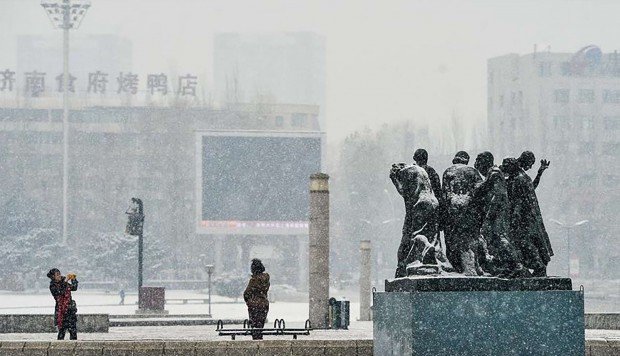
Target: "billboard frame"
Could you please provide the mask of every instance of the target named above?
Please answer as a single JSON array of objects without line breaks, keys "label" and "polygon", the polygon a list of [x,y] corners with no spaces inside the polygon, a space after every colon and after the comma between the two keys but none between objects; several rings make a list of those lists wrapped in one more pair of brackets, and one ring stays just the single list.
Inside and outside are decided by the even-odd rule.
[{"label": "billboard frame", "polygon": [[[195,216],[194,220],[195,224],[196,234],[205,235],[307,235],[309,230],[307,225],[310,221],[302,222],[280,222],[284,224],[291,223],[297,227],[244,226],[213,226],[207,227],[202,225],[203,191],[203,179],[202,175],[203,169],[203,161],[202,152],[203,137],[207,136],[244,137],[281,137],[304,138],[314,138],[320,140],[320,164],[322,172],[324,166],[325,142],[325,133],[320,131],[285,131],[263,130],[195,130]],[[308,188],[309,186],[309,176],[308,178]],[[270,225],[268,221],[266,225]]]}]

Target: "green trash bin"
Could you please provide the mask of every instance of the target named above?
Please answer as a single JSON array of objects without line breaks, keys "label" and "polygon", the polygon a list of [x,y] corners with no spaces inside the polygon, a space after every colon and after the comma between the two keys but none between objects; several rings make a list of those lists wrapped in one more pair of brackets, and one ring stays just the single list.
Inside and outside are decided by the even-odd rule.
[{"label": "green trash bin", "polygon": [[350,302],[345,300],[337,300],[334,298],[329,298],[329,324],[330,328],[335,329],[348,329],[350,322]]}]

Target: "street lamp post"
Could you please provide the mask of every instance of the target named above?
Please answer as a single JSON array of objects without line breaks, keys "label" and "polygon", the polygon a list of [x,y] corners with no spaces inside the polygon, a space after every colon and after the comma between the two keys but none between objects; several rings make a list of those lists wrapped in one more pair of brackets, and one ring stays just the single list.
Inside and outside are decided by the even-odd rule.
[{"label": "street lamp post", "polygon": [[67,241],[68,209],[68,147],[69,113],[68,93],[69,91],[69,30],[78,28],[87,11],[90,6],[90,0],[42,0],[41,4],[52,23],[55,28],[59,28],[63,30],[63,180],[63,228],[62,239],[64,245]]},{"label": "street lamp post", "polygon": [[212,297],[211,290],[211,277],[214,269],[214,265],[205,265],[206,269],[208,278],[208,313],[211,318],[211,295]]},{"label": "street lamp post", "polygon": [[143,231],[145,215],[144,214],[144,206],[142,200],[135,197],[131,199],[131,207],[125,212],[128,216],[128,220],[126,228],[126,233],[132,236],[138,236],[138,292],[139,306],[142,306],[143,267]]},{"label": "street lamp post", "polygon": [[570,260],[571,251],[570,238],[570,232],[572,229],[589,223],[589,220],[583,220],[575,223],[571,225],[568,225],[564,223],[554,219],[550,219],[550,221],[556,224],[561,227],[561,228],[566,229],[566,235],[567,257],[566,259],[567,263],[567,267],[568,277],[572,276],[571,275]]}]

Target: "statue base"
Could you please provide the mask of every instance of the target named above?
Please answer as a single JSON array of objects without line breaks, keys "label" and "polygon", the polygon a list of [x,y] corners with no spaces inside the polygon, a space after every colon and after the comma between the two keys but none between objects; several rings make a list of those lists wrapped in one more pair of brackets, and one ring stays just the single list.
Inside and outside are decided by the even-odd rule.
[{"label": "statue base", "polygon": [[374,341],[374,355],[473,355],[528,354],[571,355],[585,354],[584,303],[583,291],[570,291],[571,280],[567,278],[536,278],[511,280],[489,277],[427,276],[415,276],[386,281],[386,292],[373,293]]},{"label": "statue base", "polygon": [[456,273],[449,274],[418,276],[412,276],[385,280],[385,292],[427,292],[431,291],[442,292],[467,291],[538,291],[561,290],[572,290],[572,283],[570,278],[552,277],[518,278],[510,279],[494,277],[475,277],[465,276]]}]

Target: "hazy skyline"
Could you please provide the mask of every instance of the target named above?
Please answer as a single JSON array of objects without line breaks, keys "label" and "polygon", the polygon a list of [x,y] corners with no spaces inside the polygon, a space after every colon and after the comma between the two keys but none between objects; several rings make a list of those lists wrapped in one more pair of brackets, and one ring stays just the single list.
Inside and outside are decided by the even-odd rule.
[{"label": "hazy skyline", "polygon": [[[313,31],[326,37],[326,58],[327,131],[330,141],[342,138],[355,130],[407,119],[437,127],[448,120],[454,109],[469,123],[482,122],[486,119],[486,62],[488,58],[509,53],[530,53],[536,42],[541,49],[549,45],[554,52],[575,52],[585,45],[596,44],[605,52],[611,52],[619,47],[615,38],[619,31],[612,27],[615,14],[620,11],[620,3],[609,1],[515,1],[509,2],[487,1],[295,1],[232,1],[180,0],[176,1],[156,0],[94,0],[78,34],[117,34],[133,41],[133,70],[138,73],[170,71],[173,67],[203,76],[208,91],[213,89],[213,35],[218,32],[242,32]],[[53,30],[38,0],[0,0],[0,39],[4,45],[0,55],[0,68],[16,68],[15,44],[17,36],[23,34],[62,34]]]}]

